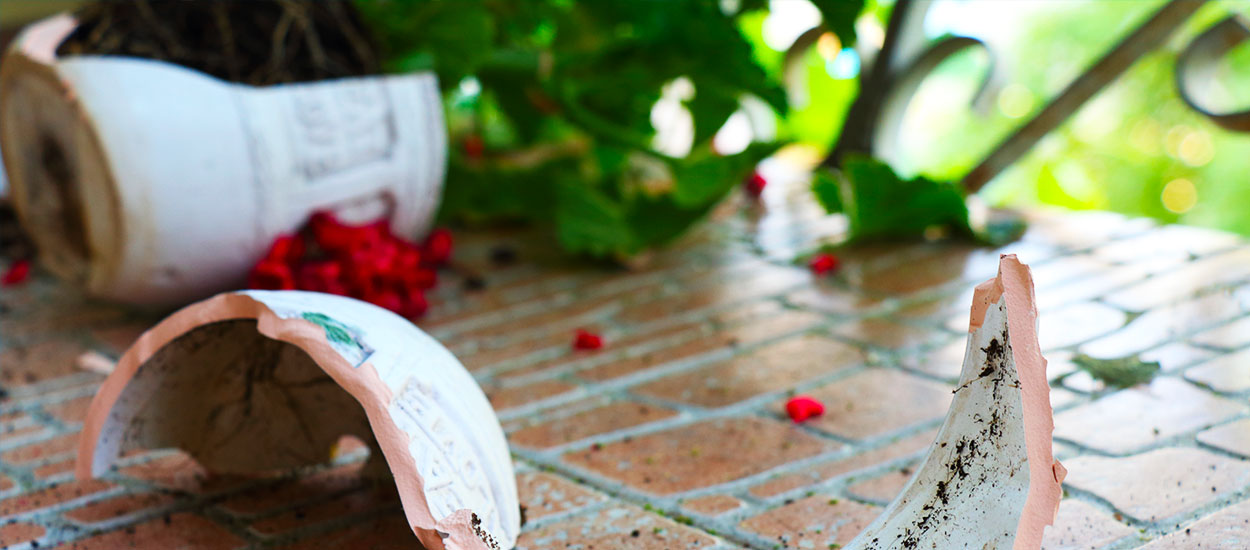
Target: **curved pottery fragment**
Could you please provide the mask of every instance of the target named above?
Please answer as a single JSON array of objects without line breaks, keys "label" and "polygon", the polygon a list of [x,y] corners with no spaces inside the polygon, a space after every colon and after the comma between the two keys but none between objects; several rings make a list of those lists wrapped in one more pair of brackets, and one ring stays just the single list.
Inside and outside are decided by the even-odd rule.
[{"label": "curved pottery fragment", "polygon": [[446,140],[441,101],[435,77],[431,72],[337,79],[259,87],[224,81],[180,65],[148,59],[94,55],[56,56],[56,49],[78,24],[70,15],[60,15],[32,24],[16,37],[0,65],[0,142],[12,196],[22,224],[39,247],[41,261],[51,272],[98,297],[140,304],[180,305],[236,287],[277,236],[298,229],[315,210],[333,210],[344,221],[356,223],[388,217],[395,233],[411,240],[429,228],[440,200],[446,157]]},{"label": "curved pottery fragment", "polygon": [[847,550],[924,549],[1039,550],[1045,526],[1053,523],[1062,493],[1060,485],[1067,471],[1052,456],[1053,421],[1045,368],[1037,337],[1037,318],[1031,273],[1013,254],[1001,256],[998,276],[978,286],[973,297],[969,337],[960,382],[944,423],[920,468],[899,497],[886,508],[879,518],[847,546]]},{"label": "curved pottery fragment", "polygon": [[272,471],[327,462],[332,444],[345,434],[370,443],[374,458],[383,457],[392,474],[409,524],[423,544],[431,550],[506,549],[513,546],[520,527],[519,504],[512,463],[502,429],[480,387],[449,351],[404,319],[378,307],[346,297],[299,291],[245,291],[222,294],[178,311],[142,335],[123,356],[92,402],[78,447],[77,475],[82,479],[105,473],[121,454],[134,449],[176,447],[185,450],[210,471],[228,473]]}]

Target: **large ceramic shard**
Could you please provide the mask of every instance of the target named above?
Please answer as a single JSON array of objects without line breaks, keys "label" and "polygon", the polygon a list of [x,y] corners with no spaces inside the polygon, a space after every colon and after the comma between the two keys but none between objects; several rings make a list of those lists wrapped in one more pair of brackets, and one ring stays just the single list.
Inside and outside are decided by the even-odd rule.
[{"label": "large ceramic shard", "polygon": [[350,434],[370,443],[377,466],[390,467],[409,524],[422,543],[431,550],[511,549],[520,529],[519,503],[511,459],[502,429],[480,387],[450,352],[406,320],[376,306],[348,298],[318,293],[250,291],[224,294],[182,309],[147,332],[125,353],[92,402],[79,444],[77,475],[82,478],[104,474],[125,451],[173,447],[185,450],[210,471],[228,473],[264,472],[325,463],[336,440]]},{"label": "large ceramic shard", "polygon": [[899,497],[865,531],[847,546],[848,550],[925,549],[1038,550],[1045,527],[1053,522],[1061,496],[1061,482],[1067,471],[1052,456],[1053,422],[1044,359],[1040,352],[1037,335],[1037,317],[1030,271],[1012,255],[1002,256],[997,277],[976,287],[971,314],[970,332],[961,377],[945,421],[920,468]]}]

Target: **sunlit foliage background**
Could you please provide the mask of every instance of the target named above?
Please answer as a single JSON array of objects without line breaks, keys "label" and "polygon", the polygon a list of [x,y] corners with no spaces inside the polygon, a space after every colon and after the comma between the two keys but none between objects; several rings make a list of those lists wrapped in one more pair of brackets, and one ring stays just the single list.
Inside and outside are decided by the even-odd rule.
[{"label": "sunlit foliage background", "polygon": [[[1225,1],[1206,4],[1161,49],[1147,55],[981,193],[990,203],[1009,206],[1052,205],[1075,209],[1103,209],[1172,222],[1214,227],[1250,235],[1250,134],[1223,130],[1183,104],[1176,91],[1173,70],[1178,53],[1200,32],[1232,13],[1250,14],[1250,1]],[[900,146],[902,154],[894,167],[903,174],[958,180],[1014,128],[1023,123],[1100,56],[1162,5],[1162,1],[994,0],[940,0],[933,5],[925,22],[925,33],[933,38],[949,33],[975,36],[990,43],[1003,74],[988,112],[977,113],[968,105],[989,63],[985,53],[969,50],[945,61],[925,82],[907,110]],[[796,110],[778,125],[781,135],[799,140],[814,157],[827,150],[856,91],[860,62],[855,50],[841,48],[830,34],[804,57],[805,87],[791,92]],[[804,0],[773,0],[770,12],[742,22],[760,58],[771,70],[780,71],[782,51],[794,40],[811,10]],[[1221,80],[1209,84],[1231,109],[1250,107],[1250,45],[1242,44],[1226,61]],[[890,6],[887,2],[872,3],[857,25],[862,49],[880,43]]]}]

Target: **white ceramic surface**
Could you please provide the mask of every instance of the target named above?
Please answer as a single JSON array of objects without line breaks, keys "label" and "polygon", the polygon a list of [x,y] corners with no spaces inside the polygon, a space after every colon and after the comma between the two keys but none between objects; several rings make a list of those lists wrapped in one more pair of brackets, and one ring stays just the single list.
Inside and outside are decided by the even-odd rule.
[{"label": "white ceramic surface", "polygon": [[92,295],[133,303],[178,304],[241,285],[247,272],[277,235],[297,229],[314,210],[331,209],[348,221],[366,221],[389,214],[396,234],[415,239],[429,228],[441,195],[446,158],[446,141],[441,102],[434,75],[426,73],[256,87],[226,82],[174,64],[137,58],[105,56],[55,57],[55,49],[76,25],[71,17],[63,14],[26,28],[6,54],[0,76],[0,140],[10,188],[24,226],[38,243],[42,260],[56,275],[82,285]]}]

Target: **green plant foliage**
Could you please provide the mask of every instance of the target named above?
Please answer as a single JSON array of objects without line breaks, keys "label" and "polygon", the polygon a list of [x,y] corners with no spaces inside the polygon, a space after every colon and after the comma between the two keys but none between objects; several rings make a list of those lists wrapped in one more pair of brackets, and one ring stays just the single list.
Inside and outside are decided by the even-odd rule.
[{"label": "green plant foliage", "polygon": [[[747,96],[758,98],[783,115],[789,106],[777,74],[762,67],[752,41],[745,36],[739,20],[757,16],[767,3],[756,0],[741,2],[736,12],[725,11],[721,2],[699,0],[361,0],[356,3],[375,35],[392,71],[434,70],[445,92],[452,145],[441,218],[481,223],[517,220],[551,225],[557,240],[567,251],[599,257],[621,258],[670,241],[703,216],[778,145],[756,143],[737,155],[716,154],[710,140]],[[678,159],[655,151],[651,113],[664,88],[682,78],[694,91],[682,100],[694,123],[691,153]],[[862,2],[828,2],[820,6],[827,26],[850,44]],[[480,140],[483,150],[464,146],[465,139]]]},{"label": "green plant foliage", "polygon": [[[1229,15],[1246,13],[1244,2],[1208,2],[1183,24],[1171,39],[1143,57],[978,194],[990,204],[1025,208],[1043,203],[1073,209],[1102,209],[1174,223],[1208,226],[1250,235],[1250,186],[1245,185],[1245,174],[1250,172],[1250,133],[1225,131],[1185,105],[1178,96],[1174,71],[1179,54],[1197,34]],[[922,174],[935,179],[961,178],[1013,130],[1033,116],[1067,84],[1165,4],[1165,0],[1065,3],[1059,8],[1042,3],[1011,21],[987,19],[980,25],[1012,28],[1011,39],[994,42],[995,64],[1008,69],[1006,85],[988,112],[979,113],[954,100],[917,118],[908,135],[918,136],[893,165],[902,175]],[[930,98],[944,96],[959,99],[970,95],[989,62],[981,53],[970,50],[942,64],[928,79]],[[1246,106],[1250,84],[1250,44],[1242,44],[1228,53],[1208,91],[1227,95],[1228,109]],[[1192,183],[1195,194],[1192,207],[1168,208],[1162,192],[1168,184],[1178,180]],[[1022,96],[1023,112],[1005,108],[1011,96]],[[978,35],[976,26],[964,29]]]},{"label": "green plant foliage", "polygon": [[1138,355],[1112,359],[1099,359],[1083,354],[1078,354],[1072,358],[1072,362],[1080,369],[1090,374],[1094,378],[1103,382],[1109,387],[1118,388],[1125,388],[1145,383],[1150,382],[1160,370],[1160,363],[1143,361]]},{"label": "green plant foliage", "polygon": [[857,17],[864,9],[866,0],[814,0],[813,4],[820,10],[826,28],[836,34],[843,44],[853,44],[856,40],[856,36],[854,24]]},{"label": "green plant foliage", "polygon": [[841,195],[842,187],[836,177],[828,171],[824,170],[818,170],[813,173],[812,186],[812,190],[818,203],[829,213],[838,213],[843,211],[843,205]]},{"label": "green plant foliage", "polygon": [[967,205],[961,188],[955,183],[934,181],[923,177],[902,179],[887,164],[861,155],[849,155],[843,163],[838,193],[833,192],[827,179],[819,177],[815,179],[814,190],[821,202],[828,208],[834,196],[841,196],[841,210],[848,216],[851,241],[895,240],[920,238],[931,228],[941,228],[954,235],[973,237],[974,233],[969,225]]}]

